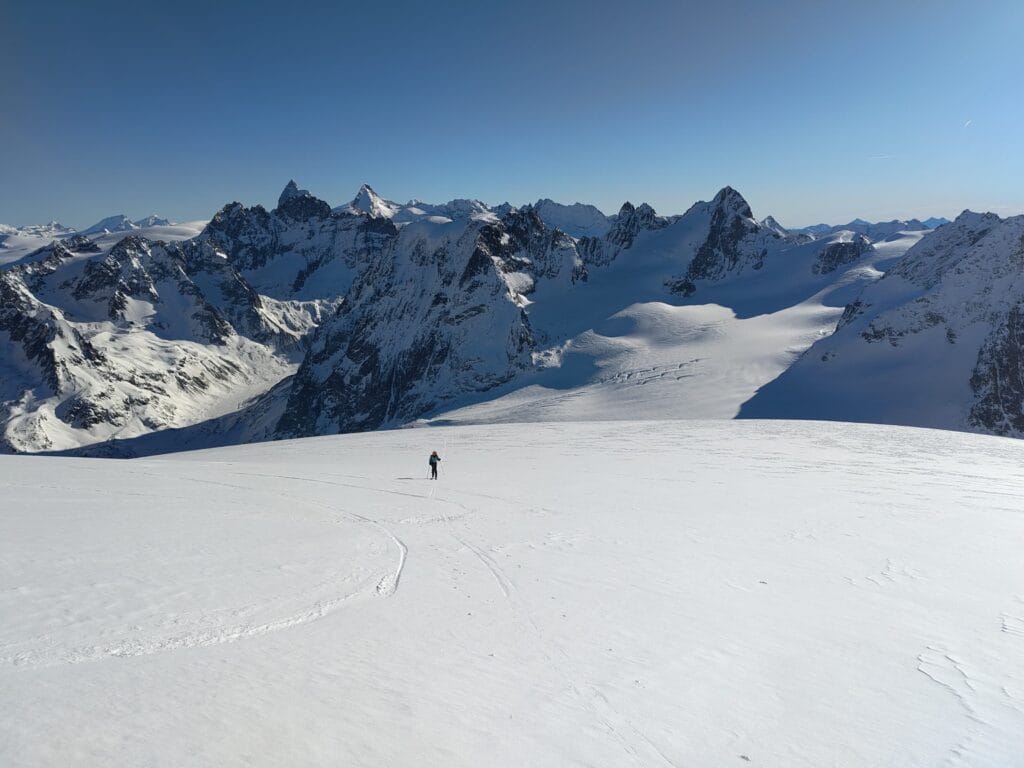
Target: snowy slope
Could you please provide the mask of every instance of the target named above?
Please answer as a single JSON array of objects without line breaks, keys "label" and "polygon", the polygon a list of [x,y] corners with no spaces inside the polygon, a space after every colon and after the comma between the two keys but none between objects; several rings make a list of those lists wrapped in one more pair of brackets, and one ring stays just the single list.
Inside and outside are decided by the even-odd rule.
[{"label": "snowy slope", "polygon": [[877,282],[850,303],[835,334],[817,343],[799,362],[762,390],[743,409],[742,414],[755,418],[820,418],[970,429],[1017,436],[1024,435],[1024,369],[1020,320],[1024,306],[1024,279],[1021,274],[1024,216],[1002,219],[994,214],[965,213],[923,238]]},{"label": "snowy slope", "polygon": [[[76,234],[75,230],[55,222],[45,225],[36,225],[20,228],[0,226],[0,267],[18,262],[29,256],[34,252],[49,245],[55,240],[64,239]],[[175,241],[189,239],[199,234],[205,225],[206,221],[196,221],[171,224],[157,217],[151,225],[146,219],[134,223],[132,233],[150,240]],[[125,236],[126,231],[101,232],[89,235],[89,239],[98,244],[102,249],[108,249]]]},{"label": "snowy slope", "polygon": [[[259,436],[293,437],[399,426],[420,419],[442,422],[734,417],[755,393],[786,370],[811,344],[832,332],[843,310],[927,230],[901,231],[877,241],[851,228],[811,237],[790,234],[770,217],[759,223],[741,193],[729,187],[678,216],[660,216],[650,205],[625,203],[613,218],[580,203],[568,207],[544,198],[535,205],[490,208],[475,200],[398,205],[364,185],[351,203],[336,209],[290,180],[272,210],[230,202],[178,250],[166,243],[196,232],[192,226],[157,225],[133,231],[147,246],[128,250],[185,254],[183,264],[204,262],[201,273],[231,277],[183,280],[154,292],[147,269],[124,261],[103,266],[125,237],[120,231],[98,235],[89,253],[66,257],[54,277],[35,276],[21,287],[31,296],[3,321],[14,348],[0,383],[9,447],[18,450],[64,450],[112,438],[136,443],[103,446],[102,451],[133,455],[173,444],[166,440],[136,440],[155,430],[174,428],[181,447],[200,447]],[[120,357],[130,349],[120,343],[130,331],[154,334],[133,338],[130,355],[143,354],[146,376],[176,378],[176,340],[221,345],[232,334],[200,328],[213,320],[255,345],[240,365],[235,352],[219,359],[246,371],[245,400],[203,386],[204,407],[161,402],[162,417],[145,414],[128,430],[115,415],[141,396],[126,392]],[[38,340],[22,365],[23,327],[33,327],[40,338],[55,331],[37,317],[39,308],[69,321],[91,348],[54,361],[68,383],[56,383],[30,361],[51,355]],[[92,270],[112,284],[84,310],[76,270]],[[66,419],[82,391],[103,424]],[[21,271],[50,256],[42,248],[15,262]],[[196,295],[223,316],[220,320],[195,303]],[[106,321],[118,325],[118,334],[95,326]],[[96,393],[119,406],[97,406]]]},{"label": "snowy slope", "polygon": [[577,202],[571,205],[560,204],[548,198],[544,198],[536,202],[533,206],[541,218],[548,226],[557,228],[574,237],[602,237],[614,223],[612,219],[604,214],[594,206]]},{"label": "snowy slope", "polygon": [[[655,422],[411,430],[296,441],[123,462],[0,456],[5,503],[0,526],[0,764],[10,768],[46,765],[248,766],[757,766],[872,768],[879,766],[1003,768],[1024,764],[1024,562],[1021,558],[1024,445],[997,438],[889,427],[779,422]],[[439,482],[426,481],[426,455],[435,447],[443,455]]]},{"label": "snowy slope", "polygon": [[200,242],[154,243],[136,236],[125,237],[107,251],[82,235],[54,242],[21,265],[0,270],[0,388],[5,421],[0,443],[12,450],[64,450],[117,438],[130,438],[156,430],[198,422],[236,410],[248,400],[262,394],[294,370],[294,359],[312,321],[299,308],[259,296],[219,252]]},{"label": "snowy slope", "polygon": [[88,228],[81,230],[78,234],[86,236],[119,232],[128,232],[141,228],[124,214],[118,214],[103,219]]},{"label": "snowy slope", "polygon": [[[903,238],[873,246],[848,231],[812,242],[779,239],[765,229],[747,229],[749,222],[741,217],[736,241],[710,236],[717,206],[703,202],[672,224],[637,231],[634,242],[606,267],[589,269],[586,285],[539,286],[527,310],[532,328],[541,340],[535,353],[536,368],[483,398],[470,399],[427,415],[432,424],[647,418],[731,418],[762,387],[784,372],[811,344],[832,333],[847,303],[880,277],[923,233],[909,233]],[[679,273],[701,247],[710,255],[703,263],[720,278],[697,280],[692,296],[682,298],[665,287],[666,277]],[[730,265],[729,254],[755,255],[761,264],[756,269],[739,257]],[[705,247],[710,241],[726,246],[715,251]]]}]

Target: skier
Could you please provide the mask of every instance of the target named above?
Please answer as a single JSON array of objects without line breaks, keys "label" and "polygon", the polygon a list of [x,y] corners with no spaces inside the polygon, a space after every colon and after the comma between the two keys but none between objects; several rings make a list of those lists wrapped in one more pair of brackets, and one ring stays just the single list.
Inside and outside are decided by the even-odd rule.
[{"label": "skier", "polygon": [[431,470],[431,479],[437,480],[438,475],[438,471],[437,466],[441,460],[436,450],[431,453],[429,459],[429,463]]}]

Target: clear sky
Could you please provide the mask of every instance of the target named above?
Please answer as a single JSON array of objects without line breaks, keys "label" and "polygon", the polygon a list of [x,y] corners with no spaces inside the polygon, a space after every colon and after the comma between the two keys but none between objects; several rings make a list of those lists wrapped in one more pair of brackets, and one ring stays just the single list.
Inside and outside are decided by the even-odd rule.
[{"label": "clear sky", "polygon": [[954,214],[965,208],[1024,214],[1024,3],[1019,0],[845,2],[817,0],[740,1],[559,0],[388,2],[109,2],[0,0],[0,223],[25,224],[56,218],[79,228],[116,212],[137,218],[152,212],[180,220],[207,217],[229,200],[272,205],[289,177],[335,206],[350,199],[364,180],[389,199],[440,202],[457,196],[520,203],[542,198],[590,202],[611,213],[625,200],[650,202],[660,213],[678,213],[729,183],[744,193],[758,217],[772,213],[785,225]]}]

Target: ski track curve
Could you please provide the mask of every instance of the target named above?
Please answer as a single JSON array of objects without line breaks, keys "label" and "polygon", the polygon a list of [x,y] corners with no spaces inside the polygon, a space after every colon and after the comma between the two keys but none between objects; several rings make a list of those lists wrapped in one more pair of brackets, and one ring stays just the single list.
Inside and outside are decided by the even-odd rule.
[{"label": "ski track curve", "polygon": [[220,629],[185,633],[176,636],[143,640],[128,640],[106,645],[85,645],[62,651],[52,652],[28,651],[0,658],[0,667],[12,667],[16,669],[36,669],[62,665],[98,662],[116,658],[127,658],[183,649],[205,647],[234,642],[288,629],[322,619],[336,610],[343,604],[367,593],[365,589],[359,590],[333,599],[317,602],[312,608],[275,621],[256,625],[237,625]]},{"label": "ski track curve", "polygon": [[[389,597],[397,591],[408,554],[408,547],[395,533],[378,521],[346,510],[333,507],[326,503],[304,498],[302,502],[308,505],[318,507],[333,514],[341,513],[352,521],[373,526],[390,539],[398,550],[398,562],[395,570],[385,575],[377,585],[377,593],[383,597]],[[256,477],[316,483],[362,489],[361,490],[390,493],[388,490],[343,483],[335,483],[296,476],[259,474],[232,472],[232,476]],[[185,476],[184,479],[195,482],[248,491],[253,489],[247,487],[223,482]],[[271,492],[294,503],[294,497],[284,493]]]},{"label": "ski track curve", "polygon": [[[26,670],[71,664],[91,663],[120,658],[127,658],[183,649],[205,647],[239,641],[289,629],[319,620],[331,614],[350,601],[371,593],[364,586],[355,591],[326,600],[317,601],[311,608],[294,613],[281,619],[256,625],[240,624],[209,630],[188,632],[173,636],[125,640],[109,644],[81,645],[65,650],[31,650],[0,656],[0,666]],[[353,522],[371,525],[387,536],[398,551],[398,564],[378,580],[372,593],[387,599],[397,592],[408,555],[408,546],[389,529],[377,521],[355,513],[336,509],[321,502],[304,499],[303,503],[321,508],[335,514],[340,512]],[[181,479],[190,482],[247,491],[253,490],[240,485],[182,475]],[[259,475],[279,479],[316,482],[307,478],[272,475]],[[296,498],[280,493],[274,494],[294,502]],[[362,488],[366,490],[388,492],[384,489]],[[151,473],[133,473],[153,477]],[[35,640],[46,641],[47,636]],[[248,473],[232,473],[252,476]]]}]

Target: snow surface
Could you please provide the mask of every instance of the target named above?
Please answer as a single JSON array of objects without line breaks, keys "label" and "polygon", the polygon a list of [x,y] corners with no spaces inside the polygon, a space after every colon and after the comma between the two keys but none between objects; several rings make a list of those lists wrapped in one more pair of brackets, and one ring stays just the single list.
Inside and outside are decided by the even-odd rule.
[{"label": "snow surface", "polygon": [[561,204],[547,198],[538,200],[534,207],[540,216],[549,226],[558,228],[574,237],[601,237],[605,235],[612,224],[612,220],[593,205],[578,203],[570,205]]},{"label": "snow surface", "polygon": [[[544,424],[397,431],[262,444],[124,462],[0,456],[0,765],[13,767],[46,765],[647,766],[1011,766],[1024,764],[1024,503],[1024,444],[1001,438],[884,426],[753,421]],[[426,480],[429,450],[442,453],[441,479]]]},{"label": "snow surface", "polygon": [[[543,284],[531,297],[530,322],[561,342],[535,356],[539,370],[474,400],[471,396],[424,419],[438,425],[543,421],[582,421],[612,419],[734,418],[755,394],[789,368],[811,345],[832,334],[846,304],[881,276],[924,232],[908,232],[898,239],[875,245],[875,250],[831,275],[813,275],[811,266],[820,250],[813,244],[795,246],[763,268],[721,286],[705,286],[695,297],[701,303],[679,306],[666,303],[661,283],[674,245],[648,244],[646,260],[635,254],[594,272],[585,288],[560,293]],[[848,240],[849,232],[833,234],[834,241]]]},{"label": "snow surface", "polygon": [[88,236],[92,235],[133,231],[141,228],[137,224],[133,222],[125,214],[116,214],[116,215],[105,218],[91,226],[80,231],[79,234]]},{"label": "snow surface", "polygon": [[[0,238],[0,267],[16,263],[55,240],[63,239],[77,233],[56,223],[49,225],[13,229],[12,233]],[[176,224],[163,224],[157,223],[150,226],[137,226],[133,224],[132,234],[155,241],[178,241],[192,238],[199,234],[206,225],[207,221],[190,221]],[[117,231],[93,233],[88,237],[106,252],[129,233],[125,231]]]}]

